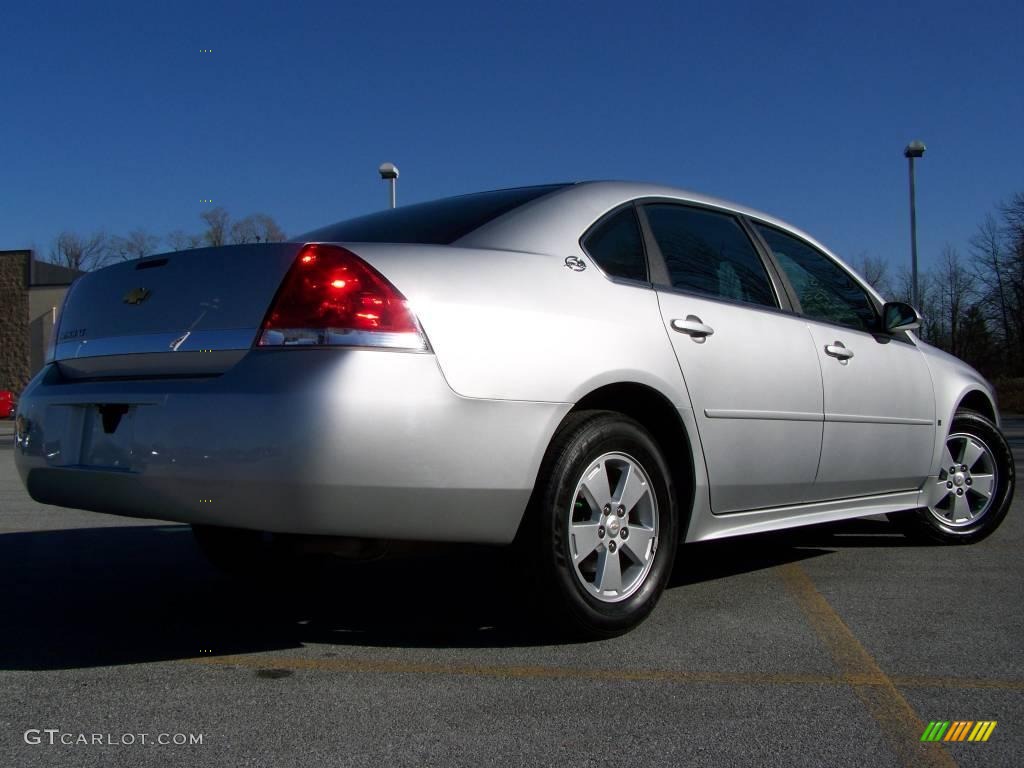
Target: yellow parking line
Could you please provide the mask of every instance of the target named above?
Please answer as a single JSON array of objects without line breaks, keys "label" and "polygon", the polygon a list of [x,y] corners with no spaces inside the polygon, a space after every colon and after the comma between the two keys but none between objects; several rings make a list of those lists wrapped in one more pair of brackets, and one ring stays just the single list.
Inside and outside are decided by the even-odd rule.
[{"label": "yellow parking line", "polygon": [[903,766],[941,766],[945,768],[957,765],[944,748],[933,744],[921,744],[919,740],[924,724],[897,688],[817,589],[807,572],[797,563],[789,563],[777,569],[788,590],[804,613],[816,634],[828,650],[841,673],[878,724],[888,744]]}]

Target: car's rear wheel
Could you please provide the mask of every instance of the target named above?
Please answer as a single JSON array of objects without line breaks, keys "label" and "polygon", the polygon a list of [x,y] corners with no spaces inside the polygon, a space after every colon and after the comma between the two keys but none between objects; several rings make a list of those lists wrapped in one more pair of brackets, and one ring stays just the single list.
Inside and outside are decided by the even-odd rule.
[{"label": "car's rear wheel", "polygon": [[1011,450],[1002,434],[990,420],[971,410],[958,410],[952,422],[945,443],[938,478],[925,488],[927,495],[927,506],[915,512],[896,517],[908,534],[946,543],[971,543],[981,540],[996,530],[1008,512],[1012,499],[1015,482],[1015,468]]},{"label": "car's rear wheel", "polygon": [[530,523],[521,531],[519,545],[527,549],[540,581],[537,589],[555,622],[575,636],[608,637],[620,634],[639,624],[654,608],[669,578],[678,540],[677,515],[671,474],[657,443],[638,422],[616,413],[591,410],[571,415],[550,446],[544,461],[535,493]]}]

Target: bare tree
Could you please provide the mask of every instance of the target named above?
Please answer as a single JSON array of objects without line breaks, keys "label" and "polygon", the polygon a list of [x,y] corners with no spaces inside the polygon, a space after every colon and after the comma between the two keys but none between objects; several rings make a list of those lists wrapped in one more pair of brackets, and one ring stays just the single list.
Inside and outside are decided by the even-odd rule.
[{"label": "bare tree", "polygon": [[958,251],[947,242],[942,251],[942,260],[935,276],[942,331],[945,342],[944,347],[953,354],[962,357],[964,353],[962,326],[964,316],[975,293],[973,274],[965,269],[961,263]]},{"label": "bare tree", "polygon": [[[923,322],[918,335],[927,342],[941,346],[943,342],[943,316],[938,307],[938,300],[937,282],[931,273],[921,269],[919,273],[919,291],[917,309],[923,317]],[[912,276],[910,270],[904,268],[892,283],[890,300],[912,303]]]},{"label": "bare tree", "polygon": [[110,251],[113,256],[122,260],[140,259],[156,252],[159,248],[160,238],[141,229],[135,229],[124,237],[116,236],[110,239]]},{"label": "bare tree", "polygon": [[285,239],[284,233],[271,216],[260,213],[256,213],[239,220],[231,226],[231,242],[238,244],[258,242],[279,242]]},{"label": "bare tree", "polygon": [[108,257],[108,238],[102,231],[89,236],[84,236],[68,231],[63,231],[55,239],[49,253],[49,261],[73,269],[85,271],[102,266]]},{"label": "bare tree", "polygon": [[988,214],[970,240],[973,269],[978,278],[982,292],[982,301],[987,305],[998,322],[1004,345],[1012,345],[1014,335],[1010,317],[1011,310],[1006,282],[1004,238],[999,224],[993,215]]},{"label": "bare tree", "polygon": [[199,234],[187,233],[182,230],[178,229],[169,233],[166,238],[168,244],[173,251],[179,251],[198,248],[203,244],[203,236]]},{"label": "bare tree", "polygon": [[199,214],[207,228],[198,236],[178,229],[168,234],[167,240],[173,250],[182,250],[200,247],[204,245],[214,247],[230,243],[237,244],[264,242],[279,242],[285,240],[285,234],[273,218],[266,214],[258,213],[252,214],[232,223],[229,213],[221,206]]},{"label": "bare tree", "polygon": [[1003,278],[1006,289],[1009,321],[1013,329],[1012,345],[1009,349],[1009,359],[1006,368],[1007,372],[1018,376],[1024,374],[1024,192],[1019,192],[1008,202],[1000,206],[1005,257],[1003,264]]},{"label": "bare tree", "polygon": [[854,267],[860,274],[875,290],[884,295],[892,293],[888,278],[888,264],[885,260],[872,256],[866,252],[862,252],[853,262]]},{"label": "bare tree", "polygon": [[1000,205],[999,207],[1007,234],[1012,241],[1018,244],[1024,244],[1024,192],[1018,192],[1007,202]]},{"label": "bare tree", "polygon": [[203,239],[206,244],[212,247],[220,246],[228,243],[228,237],[230,216],[224,208],[219,206],[199,214],[201,218],[207,225],[207,228],[203,234]]},{"label": "bare tree", "polygon": [[[969,241],[970,259],[965,264],[955,247],[946,244],[938,266],[930,273],[922,272],[920,308],[925,320],[920,333],[924,339],[962,358],[996,381],[1007,392],[1020,391],[1009,377],[1024,375],[1024,193],[1017,193],[1014,197],[998,206],[996,214],[985,217]],[[910,294],[910,276],[903,270],[894,282],[894,298],[906,301]]]},{"label": "bare tree", "polygon": [[993,339],[985,313],[980,304],[975,303],[969,306],[962,320],[959,332],[961,337],[961,356],[963,360],[985,374],[990,376],[993,371],[998,370],[999,360],[998,348]]}]

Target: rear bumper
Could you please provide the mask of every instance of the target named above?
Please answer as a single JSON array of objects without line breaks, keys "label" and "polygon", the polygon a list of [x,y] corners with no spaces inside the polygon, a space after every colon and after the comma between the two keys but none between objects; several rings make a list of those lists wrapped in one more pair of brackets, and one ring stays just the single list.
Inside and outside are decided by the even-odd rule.
[{"label": "rear bumper", "polygon": [[[63,379],[55,366],[46,367],[29,385],[18,404],[18,414],[28,420],[27,434],[16,438],[15,461],[30,495],[39,502],[122,515],[284,532],[412,540],[506,543],[512,540],[526,507],[547,442],[570,406],[565,404],[469,399],[456,395],[446,384],[433,355],[350,349],[256,350],[219,377],[200,379],[74,381]],[[105,434],[97,405],[129,405],[114,434]]]}]

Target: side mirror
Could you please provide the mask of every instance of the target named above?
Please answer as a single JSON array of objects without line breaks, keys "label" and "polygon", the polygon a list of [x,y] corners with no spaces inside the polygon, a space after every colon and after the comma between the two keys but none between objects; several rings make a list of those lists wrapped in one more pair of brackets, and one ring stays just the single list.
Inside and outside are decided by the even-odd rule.
[{"label": "side mirror", "polygon": [[922,323],[923,319],[916,309],[910,305],[902,302],[887,302],[884,306],[882,312],[882,324],[885,331],[889,333],[916,330]]}]

